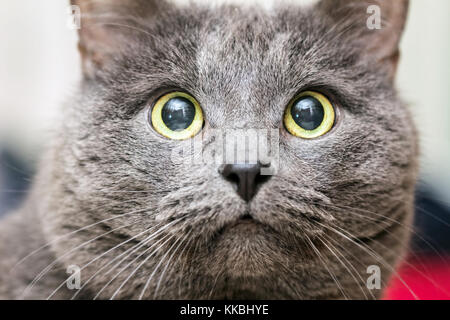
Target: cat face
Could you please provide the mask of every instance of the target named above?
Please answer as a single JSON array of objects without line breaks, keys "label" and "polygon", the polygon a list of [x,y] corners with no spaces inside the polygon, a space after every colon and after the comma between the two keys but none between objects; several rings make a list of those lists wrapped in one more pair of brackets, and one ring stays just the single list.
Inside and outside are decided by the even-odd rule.
[{"label": "cat face", "polygon": [[[84,79],[77,98],[63,114],[60,134],[49,156],[53,164],[42,170],[42,180],[52,192],[43,196],[42,213],[50,239],[90,225],[77,235],[55,243],[54,249],[66,264],[78,264],[90,278],[84,290],[86,297],[123,298],[368,298],[380,296],[381,291],[370,291],[366,286],[367,268],[374,264],[381,268],[383,285],[387,282],[406,243],[411,218],[417,154],[415,130],[406,107],[399,100],[392,83],[398,54],[397,48],[406,10],[406,1],[380,5],[389,26],[372,32],[365,25],[367,4],[324,0],[312,7],[280,7],[269,13],[257,8],[191,6],[187,7],[138,1],[109,2],[75,1],[84,12],[93,13],[93,17],[81,21],[80,46],[83,59]],[[233,129],[243,136],[248,129],[269,133],[270,139],[265,163],[270,162],[275,170],[268,176],[232,170],[224,175],[223,154],[228,142],[222,138]],[[152,114],[162,96],[180,92],[187,99],[178,101],[203,116],[192,138],[175,140],[159,131]],[[285,117],[305,91],[326,99],[333,116],[328,129],[311,138],[299,136],[290,129]]]}]

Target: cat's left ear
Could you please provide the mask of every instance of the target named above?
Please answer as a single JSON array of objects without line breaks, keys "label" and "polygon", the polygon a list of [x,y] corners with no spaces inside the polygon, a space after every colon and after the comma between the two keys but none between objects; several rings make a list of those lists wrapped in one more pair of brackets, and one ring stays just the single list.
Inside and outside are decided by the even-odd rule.
[{"label": "cat's left ear", "polygon": [[128,46],[126,39],[130,37],[132,33],[140,33],[145,32],[140,24],[147,22],[159,13],[166,6],[166,2],[162,0],[70,0],[71,5],[76,7],[80,19],[79,38],[79,42],[78,46],[82,60],[82,67],[85,78],[95,78],[97,73],[108,66],[113,60],[115,55],[119,54],[120,49]]},{"label": "cat's left ear", "polygon": [[356,43],[364,50],[363,54],[371,55],[380,66],[386,69],[392,80],[395,76],[396,70],[400,54],[399,44],[406,22],[409,4],[409,0],[322,0],[316,5],[321,13],[328,17],[332,24],[329,28],[334,28],[338,32]]}]

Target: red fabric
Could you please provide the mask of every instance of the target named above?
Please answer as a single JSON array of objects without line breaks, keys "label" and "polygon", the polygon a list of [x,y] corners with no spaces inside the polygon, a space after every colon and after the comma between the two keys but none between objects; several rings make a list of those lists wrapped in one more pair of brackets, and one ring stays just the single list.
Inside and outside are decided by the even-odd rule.
[{"label": "red fabric", "polygon": [[436,257],[423,257],[423,258],[411,260],[404,263],[400,268],[397,276],[394,276],[388,288],[384,299],[389,300],[411,300],[415,299],[424,300],[450,300],[450,258]]}]

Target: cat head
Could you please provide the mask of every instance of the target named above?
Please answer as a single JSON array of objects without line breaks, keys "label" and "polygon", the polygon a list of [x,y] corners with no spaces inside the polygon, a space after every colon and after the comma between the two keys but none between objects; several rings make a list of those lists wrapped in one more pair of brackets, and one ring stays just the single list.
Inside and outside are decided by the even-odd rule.
[{"label": "cat head", "polygon": [[[365,285],[366,271],[370,264],[380,266],[385,284],[406,244],[412,211],[417,165],[416,133],[408,111],[394,89],[394,77],[399,54],[399,41],[405,22],[408,1],[339,1],[323,0],[311,6],[279,5],[268,11],[255,7],[196,5],[176,5],[167,1],[76,1],[71,2],[81,8],[80,50],[83,68],[83,79],[78,94],[63,113],[60,130],[42,174],[42,214],[48,236],[52,238],[84,228],[72,236],[53,245],[59,256],[80,245],[62,259],[64,263],[84,266],[91,278],[84,290],[108,298],[307,298],[377,297],[382,293],[368,290]],[[258,152],[254,163],[223,160],[232,151],[238,156],[253,151],[254,141],[268,141],[264,155]],[[251,128],[258,139],[253,141],[246,135]],[[377,11],[381,20],[377,30]]]}]

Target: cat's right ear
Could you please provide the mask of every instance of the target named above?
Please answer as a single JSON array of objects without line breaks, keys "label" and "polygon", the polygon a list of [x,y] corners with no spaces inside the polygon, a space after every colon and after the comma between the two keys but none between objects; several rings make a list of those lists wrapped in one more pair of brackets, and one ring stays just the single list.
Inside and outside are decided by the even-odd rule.
[{"label": "cat's right ear", "polygon": [[330,24],[330,29],[334,30],[333,34],[338,35],[344,41],[350,45],[357,45],[362,50],[364,54],[368,55],[385,70],[391,78],[394,78],[399,56],[399,44],[406,21],[409,3],[409,0],[320,0],[316,7]]},{"label": "cat's right ear", "polygon": [[80,23],[78,32],[79,36],[79,41],[78,46],[82,61],[82,68],[84,76],[88,78],[95,78],[96,73],[106,67],[113,60],[114,55],[118,54],[122,47],[126,47],[126,39],[131,33],[142,32],[139,23],[147,21],[157,14],[167,4],[161,0],[70,0],[71,5],[75,7],[80,16]]}]

